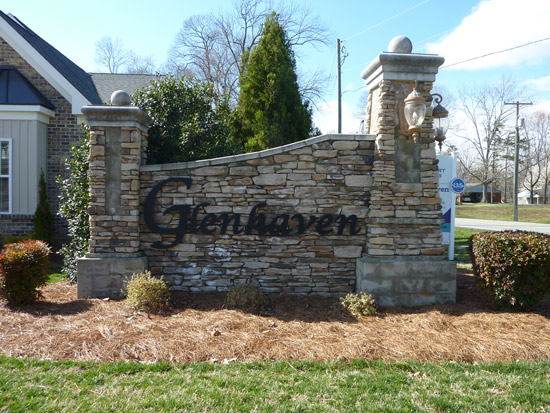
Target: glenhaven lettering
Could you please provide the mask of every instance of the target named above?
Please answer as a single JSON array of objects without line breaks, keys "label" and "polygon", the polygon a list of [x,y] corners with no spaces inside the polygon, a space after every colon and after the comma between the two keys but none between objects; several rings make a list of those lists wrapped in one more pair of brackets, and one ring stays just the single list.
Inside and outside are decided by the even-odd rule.
[{"label": "glenhaven lettering", "polygon": [[[342,235],[349,222],[349,235],[357,235],[361,229],[357,224],[357,215],[339,215],[325,214],[319,217],[311,215],[307,216],[297,213],[292,215],[286,214],[276,215],[271,221],[259,210],[268,204],[264,202],[260,202],[252,207],[245,225],[241,225],[241,213],[206,213],[199,222],[198,216],[209,203],[203,202],[197,204],[194,208],[190,205],[171,205],[162,214],[179,214],[178,227],[162,227],[155,222],[153,213],[156,196],[165,185],[172,182],[183,182],[189,190],[192,182],[190,178],[182,177],[174,177],[162,181],[155,185],[147,196],[144,205],[144,221],[151,232],[159,234],[175,235],[175,240],[168,244],[157,242],[152,244],[152,248],[163,249],[168,249],[182,242],[184,235],[188,233],[214,234],[218,228],[223,236],[230,227],[234,235],[243,233],[248,236],[254,233],[259,235],[282,236],[303,234],[306,230],[311,229],[321,235],[337,234]],[[337,224],[337,229],[332,227]]]}]

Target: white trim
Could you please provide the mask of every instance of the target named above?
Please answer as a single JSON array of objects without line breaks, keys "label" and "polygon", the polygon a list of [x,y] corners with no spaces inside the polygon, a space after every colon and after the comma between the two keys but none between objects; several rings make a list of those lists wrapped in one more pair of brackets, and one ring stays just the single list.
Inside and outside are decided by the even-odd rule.
[{"label": "white trim", "polygon": [[81,107],[92,104],[66,79],[15,30],[3,19],[0,18],[0,36],[45,79],[66,99],[72,104],[72,114],[81,114]]},{"label": "white trim", "polygon": [[36,120],[48,124],[51,118],[55,118],[55,112],[40,105],[0,105],[0,120]]},{"label": "white trim", "polygon": [[[13,198],[12,190],[13,182],[13,145],[12,138],[0,138],[0,142],[7,141],[9,145],[8,150],[9,169],[8,172],[8,211],[0,211],[0,215],[7,215],[12,214]],[[4,177],[6,176],[1,176]]]}]

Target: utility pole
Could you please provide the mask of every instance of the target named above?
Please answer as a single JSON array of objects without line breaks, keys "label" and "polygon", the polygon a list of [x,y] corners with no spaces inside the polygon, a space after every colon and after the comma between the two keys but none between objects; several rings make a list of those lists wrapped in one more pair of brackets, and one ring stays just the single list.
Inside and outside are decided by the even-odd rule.
[{"label": "utility pole", "polygon": [[346,52],[345,47],[341,46],[341,40],[337,38],[337,90],[338,98],[337,96],[338,106],[338,134],[342,133],[342,102],[341,81],[341,67],[345,60],[348,55]]},{"label": "utility pole", "polygon": [[341,102],[342,98],[341,91],[341,57],[340,53],[341,53],[340,39],[337,39],[337,90],[338,98],[337,96],[338,106],[338,124],[337,133],[341,135],[342,129],[342,115]]},{"label": "utility pole", "polygon": [[514,221],[517,222],[518,220],[518,196],[519,178],[518,174],[519,168],[519,131],[520,127],[519,122],[519,110],[521,105],[532,105],[532,102],[521,102],[518,101],[514,102],[504,102],[505,105],[516,105],[516,131],[514,145],[514,178],[513,199],[514,217]]}]

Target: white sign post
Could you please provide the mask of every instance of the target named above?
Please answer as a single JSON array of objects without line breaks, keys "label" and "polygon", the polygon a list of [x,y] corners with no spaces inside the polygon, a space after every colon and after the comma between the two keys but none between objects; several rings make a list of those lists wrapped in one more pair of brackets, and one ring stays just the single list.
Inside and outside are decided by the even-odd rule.
[{"label": "white sign post", "polygon": [[456,170],[456,153],[451,156],[445,155],[436,155],[439,162],[439,195],[442,200],[442,214],[445,221],[442,225],[443,245],[449,245],[449,260],[454,260],[455,236],[455,217],[456,201],[455,190],[457,189],[451,186],[455,184]]}]

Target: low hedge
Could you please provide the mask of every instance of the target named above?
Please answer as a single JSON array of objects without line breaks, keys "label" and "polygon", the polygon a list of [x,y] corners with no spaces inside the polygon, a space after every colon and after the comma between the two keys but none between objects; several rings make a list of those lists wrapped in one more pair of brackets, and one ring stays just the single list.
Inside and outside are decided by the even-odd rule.
[{"label": "low hedge", "polygon": [[49,257],[50,249],[46,243],[36,240],[27,240],[17,243],[8,244],[0,253],[0,295],[7,299],[8,303],[13,305],[26,304],[36,301],[41,295],[39,289],[47,283],[48,279],[46,268],[49,262]]},{"label": "low hedge", "polygon": [[537,304],[544,295],[550,292],[550,235],[532,232],[512,231],[503,231],[501,232],[486,232],[475,234],[470,238],[469,249],[474,274],[477,278],[479,287],[501,308],[509,308],[521,310]]}]

